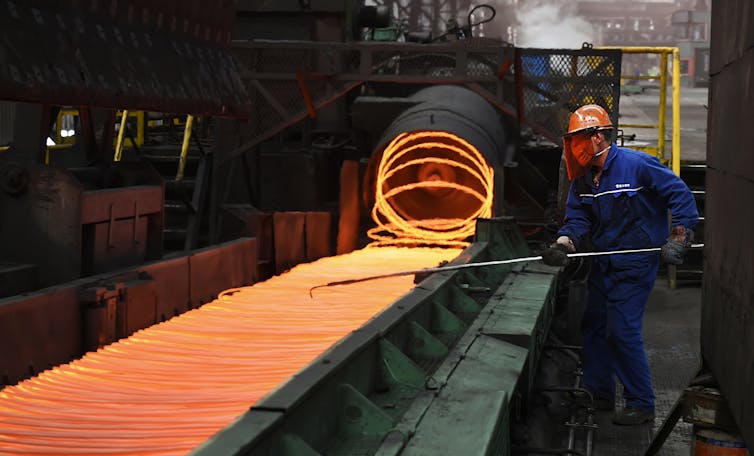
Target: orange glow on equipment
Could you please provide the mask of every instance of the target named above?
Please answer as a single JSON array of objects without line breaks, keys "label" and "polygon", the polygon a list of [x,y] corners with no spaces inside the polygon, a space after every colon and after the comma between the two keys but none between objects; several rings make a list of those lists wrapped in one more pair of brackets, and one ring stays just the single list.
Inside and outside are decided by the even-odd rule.
[{"label": "orange glow on equipment", "polygon": [[397,277],[340,288],[323,289],[311,300],[308,289],[324,281],[388,273],[409,268],[429,267],[458,256],[458,249],[384,247],[366,249],[301,265],[282,275],[252,286],[225,291],[217,300],[86,355],[82,359],[48,370],[35,377],[0,391],[0,454],[7,455],[154,455],[185,454],[207,439],[331,346],[412,288],[412,276]]},{"label": "orange glow on equipment", "polygon": [[476,219],[480,217],[486,218],[492,215],[493,200],[494,170],[476,147],[458,136],[445,131],[419,131],[397,135],[384,149],[376,174],[375,202],[372,212],[372,217],[377,226],[369,230],[368,235],[379,245],[432,245],[462,247],[469,244],[465,240],[474,233]]}]

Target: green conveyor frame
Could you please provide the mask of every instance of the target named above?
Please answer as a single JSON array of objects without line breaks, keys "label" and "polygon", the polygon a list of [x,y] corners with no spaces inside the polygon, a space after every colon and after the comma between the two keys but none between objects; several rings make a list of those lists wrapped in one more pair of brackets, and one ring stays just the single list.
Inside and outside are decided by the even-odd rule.
[{"label": "green conveyor frame", "polygon": [[[558,269],[531,262],[526,265],[473,268],[434,274],[361,327],[351,333],[195,450],[194,455],[329,455],[510,454],[509,424],[512,414],[529,395],[540,353],[546,339],[553,312]],[[526,256],[531,253],[512,218],[478,220],[475,241],[450,264],[461,264]]]}]

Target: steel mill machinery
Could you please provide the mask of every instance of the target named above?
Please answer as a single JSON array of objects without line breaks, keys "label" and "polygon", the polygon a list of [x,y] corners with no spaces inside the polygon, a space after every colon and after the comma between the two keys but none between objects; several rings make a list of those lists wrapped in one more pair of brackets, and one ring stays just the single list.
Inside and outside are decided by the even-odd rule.
[{"label": "steel mill machinery", "polygon": [[[437,445],[477,452],[509,453],[512,426],[526,427],[540,359],[555,311],[558,271],[541,265],[501,266],[396,281],[334,291],[322,289],[309,299],[307,286],[366,274],[522,256],[553,227],[559,174],[558,133],[571,108],[586,100],[601,102],[617,120],[619,51],[518,49],[500,41],[471,38],[469,30],[456,29],[452,38],[420,43],[363,41],[353,33],[386,25],[383,9],[331,2],[316,4],[248,2],[169,2],[160,6],[126,2],[38,2],[2,4],[7,65],[2,75],[4,149],[0,158],[3,274],[0,331],[3,381],[0,452],[103,452],[299,454],[325,452],[433,452]],[[453,429],[460,418],[469,426],[443,443],[437,437]],[[517,445],[536,443],[519,431]],[[186,407],[193,411],[191,419],[175,418]]]},{"label": "steel mill machinery", "polygon": [[[409,33],[382,8],[348,1],[209,2],[35,1],[1,3],[4,64],[1,72],[0,262],[0,369],[5,387],[0,392],[0,453],[132,454],[508,454],[565,447],[591,449],[590,401],[563,409],[584,427],[568,429],[541,412],[547,402],[579,391],[577,360],[572,357],[585,274],[578,264],[565,272],[536,263],[465,269],[313,289],[325,283],[407,270],[526,256],[553,234],[564,184],[559,138],[570,111],[584,102],[600,103],[617,123],[621,51],[584,48],[573,50],[522,49],[494,39],[475,38],[472,14],[435,33]],[[741,429],[751,438],[749,415],[739,411]],[[563,445],[553,443],[551,432],[566,436]],[[705,357],[717,353],[709,335]],[[737,383],[725,391],[744,394]]]}]

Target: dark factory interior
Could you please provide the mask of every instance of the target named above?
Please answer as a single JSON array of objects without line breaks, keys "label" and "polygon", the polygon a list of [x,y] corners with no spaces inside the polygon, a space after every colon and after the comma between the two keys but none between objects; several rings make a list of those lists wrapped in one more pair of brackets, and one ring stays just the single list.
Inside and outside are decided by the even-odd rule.
[{"label": "dark factory interior", "polygon": [[[749,0],[492,0],[277,0],[8,0],[0,3],[0,452],[9,455],[637,455],[748,455],[754,439],[754,239],[745,234],[754,221],[754,207],[745,196],[754,189],[754,7]],[[571,152],[575,134],[586,132],[611,147],[600,167],[581,170],[598,186],[628,147],[679,185],[699,213],[682,244],[674,243],[676,211],[658,211],[670,224],[660,244],[604,247],[561,243],[577,200],[598,197],[636,207],[640,188],[581,195]],[[588,384],[593,367],[586,327],[603,258],[639,252],[655,259],[659,273],[647,265],[641,279],[650,284],[636,333],[651,372],[656,403],[634,423],[624,421],[637,411],[633,382],[616,370],[616,400],[607,407]],[[595,105],[607,115],[603,125],[580,131],[572,123],[582,107]],[[683,264],[665,261],[670,244],[682,245]]]}]

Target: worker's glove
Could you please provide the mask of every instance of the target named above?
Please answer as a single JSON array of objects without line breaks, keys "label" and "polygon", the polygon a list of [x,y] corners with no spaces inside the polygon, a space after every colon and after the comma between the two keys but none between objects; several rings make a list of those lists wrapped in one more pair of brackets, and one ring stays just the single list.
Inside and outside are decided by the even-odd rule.
[{"label": "worker's glove", "polygon": [[563,266],[567,265],[569,260],[567,254],[570,250],[567,245],[560,243],[554,243],[549,246],[549,248],[543,251],[541,255],[544,263],[550,266]]},{"label": "worker's glove", "polygon": [[679,265],[683,264],[684,255],[690,244],[690,241],[694,233],[683,227],[678,226],[673,228],[669,237],[661,249],[661,258],[665,263],[673,265]]}]

